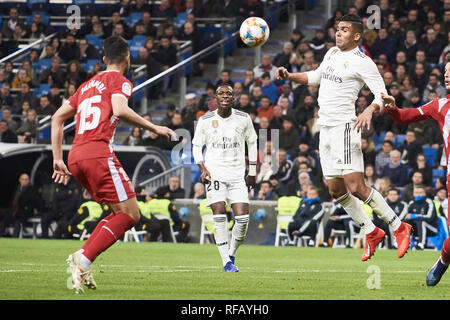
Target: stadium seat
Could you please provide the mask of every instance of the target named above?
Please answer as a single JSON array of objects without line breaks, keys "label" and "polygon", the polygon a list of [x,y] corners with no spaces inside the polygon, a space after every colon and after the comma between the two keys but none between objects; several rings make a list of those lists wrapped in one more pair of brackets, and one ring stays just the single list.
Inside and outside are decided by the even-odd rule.
[{"label": "stadium seat", "polygon": [[138,40],[137,42],[133,40],[129,40],[128,42],[130,49],[130,54],[132,59],[137,59],[139,52],[139,51],[142,46],[140,42]]},{"label": "stadium seat", "polygon": [[95,2],[94,0],[73,0],[73,4],[79,6],[82,14],[89,14],[89,16],[91,16],[96,13],[96,9]]},{"label": "stadium seat", "polygon": [[102,61],[98,59],[91,59],[87,61],[85,65],[86,65],[86,67],[85,71],[89,73],[90,72],[92,71],[95,64],[100,62],[101,64],[102,62]]},{"label": "stadium seat", "polygon": [[208,237],[210,240],[210,236],[214,235],[214,232],[207,229],[207,225],[214,225],[213,214],[202,214],[204,215],[200,215],[202,223],[201,221],[200,241],[200,244],[204,244],[205,242],[205,237]]},{"label": "stadium seat", "polygon": [[171,221],[169,216],[164,214],[152,213],[154,217],[160,220],[169,220],[169,222],[172,238],[174,243],[177,243],[176,236],[178,233],[179,232],[174,232],[172,226]]},{"label": "stadium seat", "polygon": [[40,87],[35,89],[34,94],[37,98],[40,98],[41,96],[46,95],[50,93],[50,84],[42,84],[39,86]]},{"label": "stadium seat", "polygon": [[423,151],[426,158],[427,164],[428,165],[434,167],[435,165],[437,154],[437,149],[429,147],[430,148],[423,148]]},{"label": "stadium seat", "polygon": [[395,144],[394,142],[395,147],[400,147],[403,143],[405,139],[406,135],[404,134],[398,134],[395,139]]},{"label": "stadium seat", "polygon": [[133,28],[136,23],[140,20],[142,19],[142,13],[140,12],[132,12],[128,15],[130,16],[125,17],[124,22],[129,26],[127,27]]},{"label": "stadium seat", "polygon": [[133,241],[133,240],[136,242],[141,242],[141,240],[139,236],[147,234],[147,231],[136,231],[134,227],[127,231],[126,230],[123,240],[124,242]]},{"label": "stadium seat", "polygon": [[33,21],[34,16],[36,13],[40,13],[41,14],[42,22],[44,25],[48,26],[50,22],[50,18],[48,14],[46,12],[42,11],[34,11],[31,15],[27,16],[26,20],[26,24],[29,25],[31,25]]},{"label": "stadium seat", "polygon": [[[49,1],[50,0],[27,0],[27,5],[30,11],[34,12],[37,11],[48,12],[50,8]],[[45,25],[44,21],[43,22]]]},{"label": "stadium seat", "polygon": [[432,171],[432,175],[433,185],[435,185],[437,179],[441,177],[445,177],[445,170],[441,169],[433,169]]},{"label": "stadium seat", "polygon": [[282,215],[278,214],[277,217],[277,221],[275,239],[275,246],[278,247],[280,242],[280,238],[288,239],[287,229],[287,225],[292,221],[293,216],[289,215]]},{"label": "stadium seat", "polygon": [[98,49],[102,49],[103,43],[102,39],[95,35],[89,34],[85,36],[85,38],[87,41],[89,43],[94,46],[94,47]]},{"label": "stadium seat", "polygon": [[36,74],[42,73],[45,69],[47,69],[51,67],[51,59],[40,59],[39,61],[33,64],[33,68]]}]

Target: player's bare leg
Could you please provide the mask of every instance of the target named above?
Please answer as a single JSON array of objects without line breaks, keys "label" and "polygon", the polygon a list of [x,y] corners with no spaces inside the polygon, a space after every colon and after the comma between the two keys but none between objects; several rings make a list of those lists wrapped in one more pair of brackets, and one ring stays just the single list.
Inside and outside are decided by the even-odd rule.
[{"label": "player's bare leg", "polygon": [[231,261],[228,253],[229,249],[228,242],[228,226],[226,212],[225,202],[221,201],[209,205],[213,211],[214,229],[214,235],[215,241],[219,251],[223,264],[223,270],[226,272],[239,272],[238,268],[234,266],[234,265]]},{"label": "player's bare leg", "polygon": [[352,194],[347,188],[346,184],[343,178],[333,178],[327,180],[330,194],[334,198],[339,202],[346,211],[359,226],[361,230],[366,236],[366,245],[361,260],[365,261],[371,258],[375,251],[377,245],[384,238],[385,232],[375,226],[364,210],[359,199]]},{"label": "player's bare leg", "polygon": [[95,289],[97,286],[92,274],[91,265],[98,255],[106,250],[125,234],[125,232],[133,227],[140,219],[139,210],[136,197],[117,203],[107,203],[113,213],[104,223],[100,224],[96,227],[95,237],[89,241],[88,245],[85,244],[82,249],[70,255],[67,262],[71,268],[74,287],[77,293],[83,293],[82,285],[86,285],[88,288]]},{"label": "player's bare leg", "polygon": [[376,190],[368,186],[367,185],[364,180],[363,173],[357,172],[354,172],[344,175],[344,182],[352,194],[370,206],[378,216],[392,228],[397,242],[398,257],[402,258],[409,248],[410,242],[411,227],[409,224],[402,222],[386,202],[382,195]]},{"label": "player's bare leg", "polygon": [[235,258],[236,252],[239,247],[245,239],[248,227],[249,219],[249,203],[233,203],[232,207],[235,219],[235,223],[233,227],[232,233],[232,237],[230,242],[229,251],[229,256],[233,264],[235,263]]}]

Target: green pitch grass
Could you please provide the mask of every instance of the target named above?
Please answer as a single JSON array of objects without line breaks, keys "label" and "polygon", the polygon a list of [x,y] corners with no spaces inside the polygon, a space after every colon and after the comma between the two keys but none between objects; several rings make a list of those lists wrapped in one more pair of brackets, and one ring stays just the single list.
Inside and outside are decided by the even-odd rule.
[{"label": "green pitch grass", "polygon": [[[67,289],[66,282],[69,276],[65,260],[69,254],[79,249],[81,241],[62,240],[0,239],[0,299],[136,299],[205,300],[262,299],[266,300],[337,299],[450,299],[450,274],[445,275],[438,286],[430,288],[425,285],[426,271],[432,266],[439,255],[438,251],[409,251],[403,259],[397,259],[396,250],[377,250],[374,257],[365,263],[360,261],[361,249],[300,248],[294,247],[277,247],[242,245],[238,252],[236,264],[240,269],[240,273],[224,273],[221,269],[221,263],[217,248],[213,245],[158,243],[117,243],[95,261],[93,266],[94,276],[99,287],[95,290],[89,290],[83,295],[77,295],[71,290]],[[379,277],[379,289],[368,289],[377,285],[375,277]]]}]

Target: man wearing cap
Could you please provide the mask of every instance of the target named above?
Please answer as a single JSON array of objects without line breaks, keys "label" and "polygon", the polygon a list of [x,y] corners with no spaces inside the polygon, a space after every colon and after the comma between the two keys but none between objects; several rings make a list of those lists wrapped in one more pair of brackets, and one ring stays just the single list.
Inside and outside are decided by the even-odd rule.
[{"label": "man wearing cap", "polygon": [[189,93],[185,95],[186,104],[185,108],[183,108],[181,112],[183,127],[191,131],[191,134],[193,134],[193,125],[196,118],[197,111],[199,111],[197,106],[196,103],[196,95],[193,93]]},{"label": "man wearing cap", "polygon": [[389,92],[391,96],[392,96],[398,101],[399,105],[403,105],[404,101],[406,100],[404,96],[401,92],[399,88],[399,84],[396,82],[392,82],[390,86],[389,87]]}]

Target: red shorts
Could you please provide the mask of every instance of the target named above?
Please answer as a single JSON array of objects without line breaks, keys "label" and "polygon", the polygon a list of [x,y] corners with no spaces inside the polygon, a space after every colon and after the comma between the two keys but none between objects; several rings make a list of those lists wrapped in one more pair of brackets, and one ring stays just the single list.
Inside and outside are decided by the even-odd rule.
[{"label": "red shorts", "polygon": [[134,197],[136,196],[135,192],[130,180],[115,155],[111,157],[105,158],[97,158],[81,160],[69,164],[69,170],[74,178],[83,186],[87,189],[95,201],[99,203],[109,202],[110,203],[118,203]]}]

